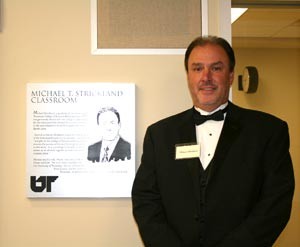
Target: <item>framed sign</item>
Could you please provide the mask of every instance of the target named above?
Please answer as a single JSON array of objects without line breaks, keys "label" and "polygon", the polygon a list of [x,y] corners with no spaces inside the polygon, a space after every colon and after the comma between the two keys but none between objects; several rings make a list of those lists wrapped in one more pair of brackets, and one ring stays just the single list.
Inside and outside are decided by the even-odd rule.
[{"label": "framed sign", "polygon": [[135,173],[135,85],[131,83],[27,83],[27,197],[130,197],[131,189]]}]

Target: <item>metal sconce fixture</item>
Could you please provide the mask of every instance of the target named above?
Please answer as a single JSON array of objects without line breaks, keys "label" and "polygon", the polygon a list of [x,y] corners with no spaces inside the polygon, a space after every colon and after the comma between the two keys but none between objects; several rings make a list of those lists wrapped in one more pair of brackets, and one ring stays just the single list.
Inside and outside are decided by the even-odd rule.
[{"label": "metal sconce fixture", "polygon": [[254,93],[257,91],[259,78],[258,71],[256,67],[252,66],[246,66],[244,69],[243,74],[238,76],[238,90],[243,91],[246,93]]}]

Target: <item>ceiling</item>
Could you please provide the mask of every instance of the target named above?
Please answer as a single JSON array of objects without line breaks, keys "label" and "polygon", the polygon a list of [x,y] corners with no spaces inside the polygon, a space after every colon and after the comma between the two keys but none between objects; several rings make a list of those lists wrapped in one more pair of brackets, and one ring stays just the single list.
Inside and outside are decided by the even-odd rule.
[{"label": "ceiling", "polygon": [[[298,2],[297,4],[291,5],[283,5],[279,6],[274,4],[260,5],[250,5],[250,7],[245,5],[238,5],[240,6],[249,8],[239,19],[232,24],[232,43],[234,47],[249,47],[278,48],[276,47],[285,48],[300,48],[300,2],[296,1],[288,1],[291,2]],[[232,1],[236,3],[240,1]],[[279,1],[271,1],[275,3]]]}]

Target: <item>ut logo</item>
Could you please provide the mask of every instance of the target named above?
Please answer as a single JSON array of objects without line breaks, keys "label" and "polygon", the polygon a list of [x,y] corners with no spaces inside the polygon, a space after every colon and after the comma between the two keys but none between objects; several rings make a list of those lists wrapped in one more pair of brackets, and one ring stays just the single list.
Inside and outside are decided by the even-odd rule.
[{"label": "ut logo", "polygon": [[59,176],[40,176],[40,177],[36,179],[36,176],[31,176],[30,179],[31,179],[30,183],[31,187],[31,190],[35,192],[43,192],[46,188],[46,192],[51,192],[51,183],[55,181],[58,177]]}]

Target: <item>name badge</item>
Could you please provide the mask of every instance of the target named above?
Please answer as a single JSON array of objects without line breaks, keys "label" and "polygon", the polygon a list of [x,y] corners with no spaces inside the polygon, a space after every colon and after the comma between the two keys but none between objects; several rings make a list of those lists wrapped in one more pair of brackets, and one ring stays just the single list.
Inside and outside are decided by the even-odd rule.
[{"label": "name badge", "polygon": [[175,154],[175,158],[176,160],[181,159],[185,159],[196,158],[200,157],[200,145],[198,144],[179,144],[175,146],[176,151]]}]

